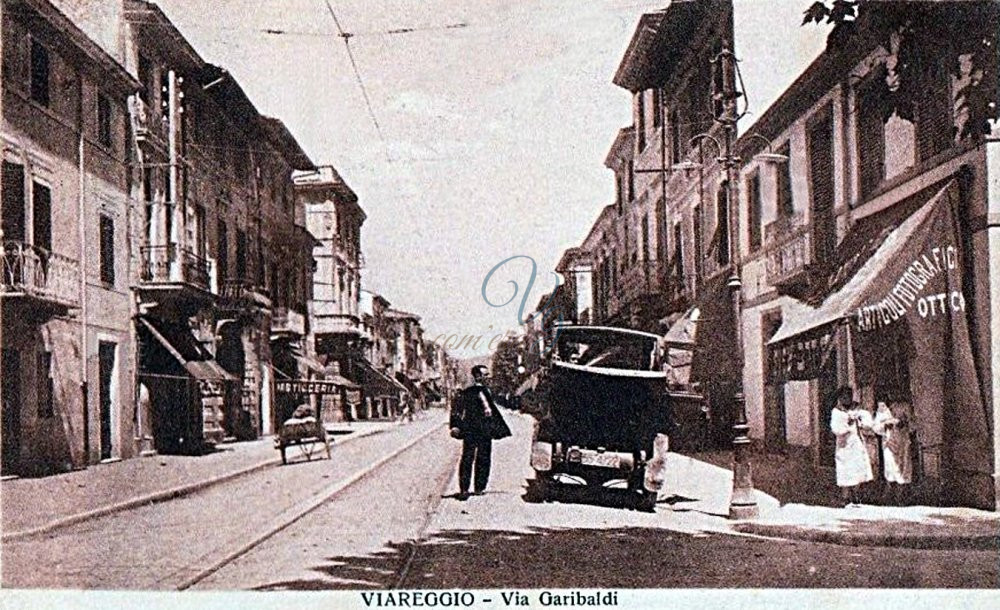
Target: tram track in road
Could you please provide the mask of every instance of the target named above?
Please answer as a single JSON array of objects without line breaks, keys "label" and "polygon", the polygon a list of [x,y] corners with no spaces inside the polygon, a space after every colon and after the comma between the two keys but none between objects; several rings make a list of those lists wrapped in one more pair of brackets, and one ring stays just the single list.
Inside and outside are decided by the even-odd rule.
[{"label": "tram track in road", "polygon": [[310,498],[284,511],[270,523],[245,543],[171,588],[181,591],[189,589],[234,561],[247,554],[266,541],[317,509],[360,481],[374,473],[387,464],[423,441],[442,428],[446,422],[442,422],[402,445],[373,463],[362,468],[322,490]]},{"label": "tram track in road", "polygon": [[427,533],[432,521],[440,506],[446,491],[454,478],[454,474],[460,459],[460,454],[452,461],[451,468],[438,480],[437,493],[438,501],[426,509],[418,532],[408,550],[403,564],[399,570],[390,589],[394,590],[403,589],[406,581],[414,564],[422,545],[427,542]]}]

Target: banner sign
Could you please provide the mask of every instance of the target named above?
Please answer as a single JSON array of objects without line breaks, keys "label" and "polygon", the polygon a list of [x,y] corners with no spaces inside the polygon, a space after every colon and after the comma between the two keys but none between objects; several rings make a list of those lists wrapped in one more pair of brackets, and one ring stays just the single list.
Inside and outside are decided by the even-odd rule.
[{"label": "banner sign", "polygon": [[334,394],[338,392],[339,386],[335,382],[316,380],[280,380],[276,382],[276,391],[281,393],[294,394]]}]

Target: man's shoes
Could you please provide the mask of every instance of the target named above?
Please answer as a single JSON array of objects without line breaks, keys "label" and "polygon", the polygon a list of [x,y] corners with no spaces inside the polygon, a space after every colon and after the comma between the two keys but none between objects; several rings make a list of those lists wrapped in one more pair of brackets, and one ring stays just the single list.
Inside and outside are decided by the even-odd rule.
[{"label": "man's shoes", "polygon": [[485,494],[485,490],[475,490],[472,495],[479,496],[483,495]]},{"label": "man's shoes", "polygon": [[456,499],[460,501],[464,501],[468,499],[470,495],[468,492],[464,491],[460,491],[455,495],[455,499]]}]

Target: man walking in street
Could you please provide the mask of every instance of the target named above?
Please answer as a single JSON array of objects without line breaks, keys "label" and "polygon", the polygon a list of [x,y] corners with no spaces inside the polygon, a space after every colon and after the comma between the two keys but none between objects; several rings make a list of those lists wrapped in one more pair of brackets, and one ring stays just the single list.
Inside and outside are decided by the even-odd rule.
[{"label": "man walking in street", "polygon": [[474,473],[474,495],[480,495],[484,493],[489,478],[491,465],[492,439],[511,435],[498,412],[490,390],[484,385],[488,374],[487,366],[478,365],[472,368],[474,383],[460,393],[452,406],[450,418],[451,437],[462,439],[463,445],[459,469],[459,492],[456,497],[461,500],[467,500]]}]

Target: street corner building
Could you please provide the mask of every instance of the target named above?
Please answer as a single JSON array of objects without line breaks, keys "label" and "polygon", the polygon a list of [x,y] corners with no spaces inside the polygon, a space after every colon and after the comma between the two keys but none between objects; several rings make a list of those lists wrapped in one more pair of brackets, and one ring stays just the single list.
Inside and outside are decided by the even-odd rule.
[{"label": "street corner building", "polygon": [[[763,461],[772,455],[803,460],[821,477],[832,478],[835,439],[828,426],[838,387],[851,386],[859,403],[873,410],[878,403],[907,403],[914,414],[914,489],[920,501],[997,509],[1000,504],[1000,442],[995,431],[1000,402],[1000,152],[997,4],[989,2],[884,2],[863,4],[857,18],[832,28],[825,49],[729,149],[723,122],[729,93],[718,58],[729,48],[743,62],[762,62],[767,58],[741,56],[731,1],[680,2],[642,16],[612,81],[632,94],[632,122],[616,134],[604,164],[615,173],[617,200],[603,207],[583,243],[567,250],[559,264],[562,321],[628,327],[662,334],[667,355],[669,389],[680,417],[709,417],[709,441],[728,448],[739,409],[733,395],[742,387],[750,436]],[[533,318],[528,341],[544,341],[557,320],[545,315]],[[741,308],[737,320],[728,297],[733,277],[739,280]]]}]

